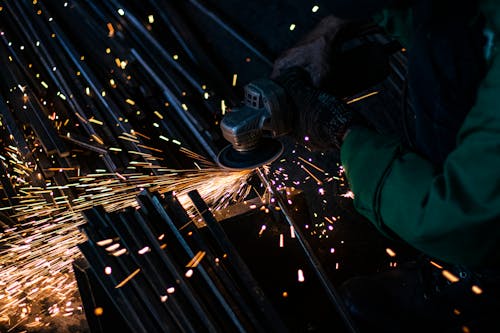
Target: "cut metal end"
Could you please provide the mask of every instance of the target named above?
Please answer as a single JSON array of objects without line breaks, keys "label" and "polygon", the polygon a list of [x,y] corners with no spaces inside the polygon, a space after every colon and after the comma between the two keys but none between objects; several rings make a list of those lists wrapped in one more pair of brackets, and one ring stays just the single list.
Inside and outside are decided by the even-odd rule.
[{"label": "cut metal end", "polygon": [[281,156],[284,148],[280,141],[268,138],[262,138],[257,146],[253,149],[249,151],[236,151],[231,144],[221,150],[217,158],[217,161],[220,166],[227,169],[238,170],[243,170],[252,169],[271,163]]}]

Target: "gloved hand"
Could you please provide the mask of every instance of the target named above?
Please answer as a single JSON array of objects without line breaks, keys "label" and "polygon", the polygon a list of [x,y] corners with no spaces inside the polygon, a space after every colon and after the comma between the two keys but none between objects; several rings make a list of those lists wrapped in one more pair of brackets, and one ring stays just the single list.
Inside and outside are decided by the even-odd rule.
[{"label": "gloved hand", "polygon": [[274,78],[275,82],[285,89],[290,106],[289,112],[284,115],[291,118],[289,122],[292,127],[291,134],[297,141],[302,143],[314,150],[322,150],[339,149],[345,133],[351,122],[352,117],[352,113],[343,101],[329,94],[314,87],[310,75],[302,67],[292,67],[283,71],[278,77]]},{"label": "gloved hand", "polygon": [[309,33],[293,47],[285,51],[274,63],[271,78],[273,79],[279,76],[283,70],[296,66],[303,68],[310,74],[313,86],[318,87],[323,87],[335,66],[343,67],[343,64],[335,64],[336,51],[343,42],[357,35],[368,33],[374,29],[374,25],[370,22],[364,21],[345,20],[334,16],[327,16]]}]

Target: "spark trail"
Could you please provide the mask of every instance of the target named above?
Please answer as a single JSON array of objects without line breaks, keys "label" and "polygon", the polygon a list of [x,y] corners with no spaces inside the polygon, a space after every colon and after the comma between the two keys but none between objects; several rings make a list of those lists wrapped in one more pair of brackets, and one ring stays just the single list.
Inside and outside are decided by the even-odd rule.
[{"label": "spark trail", "polygon": [[[47,201],[42,195],[51,194],[51,190],[32,187],[21,189],[27,194],[21,197],[18,205],[8,208],[14,212],[12,216],[18,223],[0,233],[0,320],[15,323],[26,321],[29,326],[40,326],[45,324],[47,317],[68,316],[78,309],[70,304],[78,303],[76,282],[72,272],[72,261],[80,255],[77,245],[85,240],[85,235],[78,229],[85,221],[82,212],[94,206],[103,206],[107,212],[116,211],[128,207],[137,207],[136,195],[145,189],[161,193],[173,191],[187,210],[191,209],[187,195],[190,190],[197,189],[207,203],[215,210],[223,208],[232,202],[243,200],[249,194],[250,186],[247,181],[252,174],[253,170],[237,171],[229,171],[214,167],[210,169],[172,170],[164,169],[165,174],[153,176],[142,174],[92,174],[78,179],[64,187],[74,187],[82,194],[72,201],[63,196],[53,198],[52,202]],[[47,299],[47,295],[52,295],[49,308],[40,305]]]}]

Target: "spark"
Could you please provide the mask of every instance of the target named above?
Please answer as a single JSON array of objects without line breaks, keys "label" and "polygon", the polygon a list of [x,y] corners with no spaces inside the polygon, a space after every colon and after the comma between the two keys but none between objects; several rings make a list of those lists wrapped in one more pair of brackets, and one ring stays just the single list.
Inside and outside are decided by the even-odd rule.
[{"label": "spark", "polygon": [[307,164],[312,167],[318,171],[322,173],[325,173],[325,170],[316,165],[300,156],[298,156],[298,159],[303,162]]},{"label": "spark", "polygon": [[147,246],[143,248],[138,251],[138,253],[142,255],[151,251],[151,250],[149,246]]},{"label": "spark", "polygon": [[[260,237],[266,229],[266,225],[262,225],[260,230],[259,231],[258,236]],[[249,207],[252,208],[252,206],[255,206],[253,205]]]},{"label": "spark", "polygon": [[348,198],[354,199],[355,196],[353,192],[349,190],[350,191],[348,191],[345,193],[340,196],[342,196]]},{"label": "spark", "polygon": [[447,270],[442,270],[442,275],[449,281],[453,283],[458,282],[460,279],[455,275],[449,271]]},{"label": "spark", "polygon": [[[186,193],[196,189],[205,200],[215,210],[223,209],[234,202],[243,200],[242,195],[249,192],[247,180],[252,174],[253,170],[231,171],[213,167],[208,169],[177,170],[165,168],[164,174],[154,176],[138,173],[118,176],[114,173],[100,172],[73,179],[69,186],[81,191],[79,197],[73,200],[50,202],[43,197],[47,190],[30,186],[21,189],[27,194],[21,198],[19,205],[10,207],[15,213],[11,216],[18,221],[15,226],[4,230],[0,242],[0,260],[2,267],[0,274],[0,285],[7,286],[0,291],[0,316],[9,316],[18,311],[18,305],[26,302],[36,303],[46,297],[46,289],[65,295],[64,302],[70,300],[77,291],[77,286],[72,273],[72,262],[81,255],[77,245],[85,241],[86,237],[78,228],[86,222],[81,212],[94,206],[103,206],[107,212],[117,211],[129,207],[139,207],[136,197],[143,189],[150,189],[160,194],[175,191],[179,201],[193,217],[196,212]],[[114,255],[122,255],[127,249],[113,246],[114,239],[104,239],[97,242],[98,246],[106,247]],[[192,265],[196,266],[203,257],[203,253],[199,253]],[[194,157],[196,153],[183,149]],[[110,273],[112,268],[105,268],[105,273]],[[147,246],[140,251],[147,252]],[[117,286],[123,285],[127,279]]]},{"label": "spark", "polygon": [[304,274],[302,269],[298,269],[298,282],[304,282],[305,280]]},{"label": "spark", "polygon": [[352,99],[346,102],[346,104],[351,104],[357,102],[366,98],[369,97],[376,95],[380,92],[378,91],[374,91],[369,93],[368,93],[359,97]]},{"label": "spark", "polygon": [[226,111],[226,107],[227,108],[224,100],[221,100],[221,111],[222,115],[225,115]]},{"label": "spark", "polygon": [[133,278],[142,270],[139,269],[137,269],[129,275],[117,285],[116,284],[115,289],[121,288],[123,286],[127,283]]},{"label": "spark", "polygon": [[186,266],[186,267],[191,268],[197,267],[198,265],[204,257],[206,253],[205,251],[199,251],[190,261]]},{"label": "spark", "polygon": [[474,284],[471,288],[473,292],[474,293],[478,295],[483,293],[483,291],[479,286],[475,285]]},{"label": "spark", "polygon": [[396,255],[396,254],[392,249],[388,248],[386,248],[386,253],[391,257],[395,257]]}]

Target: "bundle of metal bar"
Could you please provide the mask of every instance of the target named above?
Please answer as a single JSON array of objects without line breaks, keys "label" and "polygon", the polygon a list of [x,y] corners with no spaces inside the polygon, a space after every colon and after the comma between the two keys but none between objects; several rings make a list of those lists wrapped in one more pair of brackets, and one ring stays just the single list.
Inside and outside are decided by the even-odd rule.
[{"label": "bundle of metal bar", "polygon": [[[214,161],[216,157],[216,149],[213,145],[209,131],[211,124],[207,124],[199,112],[188,111],[186,104],[180,101],[179,95],[195,94],[201,97],[205,92],[203,88],[205,85],[199,74],[195,72],[189,63],[183,66],[181,60],[177,60],[175,56],[165,49],[159,40],[155,39],[133,12],[117,1],[105,2],[99,9],[94,3],[86,2],[94,10],[114,21],[123,28],[122,33],[129,45],[131,66],[135,61],[159,89],[166,100],[174,109],[177,121],[180,121],[179,126],[186,128],[178,135],[200,151],[205,151]],[[194,135],[191,140],[184,135],[185,131]]]},{"label": "bundle of metal bar", "polygon": [[[25,103],[32,103],[26,112],[34,112],[31,117],[15,120],[17,127],[29,122],[35,129],[36,135],[45,148],[47,154],[60,151],[65,145],[58,135],[88,151],[96,152],[102,159],[108,171],[117,171],[129,166],[130,161],[143,161],[145,165],[157,163],[158,158],[152,158],[154,152],[172,153],[169,160],[176,161],[175,155],[180,155],[177,146],[164,141],[182,142],[184,147],[193,148],[200,153],[207,149],[210,158],[215,159],[216,149],[213,144],[212,126],[201,123],[196,111],[189,110],[179,96],[194,91],[202,102],[203,84],[199,78],[195,80],[191,68],[179,65],[181,61],[173,61],[171,56],[130,11],[130,17],[123,18],[116,13],[115,7],[90,1],[82,1],[73,3],[70,7],[52,3],[31,5],[26,3],[12,3],[5,7],[9,13],[6,34],[2,34],[6,52],[14,61],[3,60],[3,65],[16,72],[13,81],[27,84]],[[138,88],[142,91],[140,98],[149,98],[154,105],[135,104],[130,90]],[[142,143],[144,138],[133,135],[134,130],[144,131],[144,119],[153,120],[147,125],[153,125],[145,131],[154,135],[149,137],[147,144]],[[164,105],[165,100],[176,112],[152,111]],[[112,38],[101,27],[116,28],[116,38]],[[163,69],[164,62],[176,69],[176,73]],[[81,31],[85,31],[86,36],[75,43],[75,35],[79,36]],[[164,92],[163,96],[153,96],[153,91],[159,89]],[[67,167],[64,162],[56,158],[56,166]],[[188,90],[180,82],[187,81],[192,83]],[[58,97],[52,102],[48,96],[56,92]],[[42,71],[43,82],[38,72],[35,79],[35,68]],[[131,137],[120,140],[124,133],[132,133]],[[93,62],[86,62],[83,54],[88,54]],[[67,150],[58,154],[64,158],[69,154]],[[117,69],[109,68],[121,59]],[[110,84],[112,89],[106,93],[105,84]],[[184,166],[178,163],[168,166],[178,168]],[[21,99],[17,96],[10,96],[14,102]],[[49,113],[47,104],[56,111]],[[120,20],[125,20],[126,32]],[[151,152],[151,146],[161,148]],[[56,139],[58,145],[49,144]],[[130,56],[131,49],[137,57]],[[50,136],[43,134],[51,130]],[[41,121],[44,126],[36,126]],[[20,46],[20,50],[11,45]],[[54,20],[52,12],[57,15]],[[150,97],[144,96],[145,91]],[[107,150],[111,147],[113,152]]]},{"label": "bundle of metal bar", "polygon": [[[82,227],[89,239],[79,247],[90,265],[90,271],[97,279],[117,311],[126,322],[129,329],[134,332],[283,332],[288,331],[230,242],[207,209],[206,205],[196,191],[189,195],[198,209],[204,211],[201,216],[210,227],[209,234],[202,234],[191,221],[186,212],[171,193],[167,193],[164,199],[143,191],[138,198],[141,205],[140,209],[131,209],[118,213],[106,213],[100,206],[84,212],[88,223]],[[83,301],[93,296],[88,294],[89,289],[84,286],[80,289]],[[94,309],[86,309],[88,315],[95,316]],[[84,281],[78,280],[80,286]]]}]

